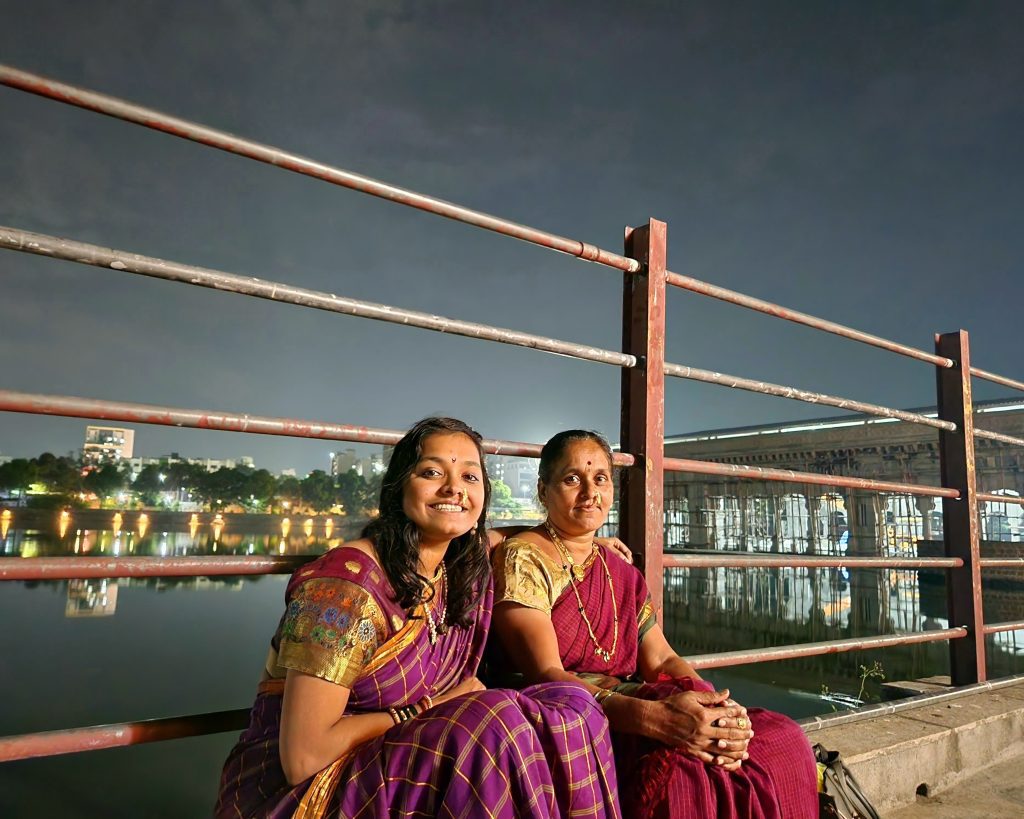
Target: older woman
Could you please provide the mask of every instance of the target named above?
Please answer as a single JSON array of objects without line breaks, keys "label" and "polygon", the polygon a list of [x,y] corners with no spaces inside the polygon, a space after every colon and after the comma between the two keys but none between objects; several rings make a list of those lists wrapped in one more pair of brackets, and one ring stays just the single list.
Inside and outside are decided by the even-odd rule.
[{"label": "older woman", "polygon": [[643,575],[625,562],[608,558],[594,538],[613,501],[612,458],[607,442],[595,433],[573,430],[557,434],[543,447],[537,492],[548,513],[545,523],[498,546],[493,556],[496,580],[494,624],[499,641],[496,665],[517,668],[528,681],[581,681],[603,707],[613,731],[623,814],[630,817],[761,817],[779,819],[803,819],[817,816],[816,769],[810,746],[799,727],[779,713],[741,707],[730,699],[728,691],[717,691],[671,648],[655,619]]},{"label": "older woman", "polygon": [[379,516],[365,530],[363,539],[331,551],[296,572],[287,586],[287,607],[275,634],[249,725],[225,763],[216,813],[218,817],[481,816],[493,817],[618,816],[608,725],[589,693],[575,683],[538,686],[522,691],[485,690],[475,676],[490,619],[492,591],[484,517],[490,490],[478,434],[457,420],[432,417],[419,423],[397,444],[383,482]]}]

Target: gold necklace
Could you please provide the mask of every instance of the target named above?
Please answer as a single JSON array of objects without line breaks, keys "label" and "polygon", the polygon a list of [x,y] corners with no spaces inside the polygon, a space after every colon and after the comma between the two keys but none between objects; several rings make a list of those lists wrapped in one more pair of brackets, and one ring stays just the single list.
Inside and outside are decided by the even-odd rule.
[{"label": "gold necklace", "polygon": [[609,567],[600,549],[596,543],[592,543],[592,556],[595,552],[603,565],[612,602],[613,614],[613,642],[610,649],[603,648],[596,636],[591,623],[586,613],[584,605],[577,587],[577,582],[582,579],[586,564],[576,564],[571,555],[552,525],[546,520],[544,525],[549,536],[561,555],[568,561],[568,565],[563,565],[563,569],[568,571],[570,582],[577,600],[579,612],[587,628],[589,636],[595,648],[595,654],[607,663],[615,656],[619,636],[617,603]]},{"label": "gold necklace", "polygon": [[571,573],[577,582],[583,581],[586,570],[593,561],[594,557],[598,550],[597,544],[592,542],[591,554],[581,563],[577,563],[554,529],[550,522],[546,520],[544,525],[549,535],[563,559],[563,568]]}]

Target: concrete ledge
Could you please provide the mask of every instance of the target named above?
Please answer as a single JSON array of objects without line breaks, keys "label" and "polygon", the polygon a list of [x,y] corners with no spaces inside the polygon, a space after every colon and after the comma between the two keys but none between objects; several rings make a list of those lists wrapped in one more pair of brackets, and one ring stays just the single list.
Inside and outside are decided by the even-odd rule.
[{"label": "concrete ledge", "polygon": [[1024,682],[1014,685],[910,709],[894,714],[808,731],[810,742],[819,742],[831,750],[838,750],[864,790],[882,815],[914,802],[917,795],[935,795],[989,766],[1024,754]]}]

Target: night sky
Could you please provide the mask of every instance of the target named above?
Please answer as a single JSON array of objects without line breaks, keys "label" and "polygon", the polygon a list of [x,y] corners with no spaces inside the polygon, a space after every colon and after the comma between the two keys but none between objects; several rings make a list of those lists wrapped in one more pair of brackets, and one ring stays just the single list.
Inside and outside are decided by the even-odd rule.
[{"label": "night sky", "polygon": [[[1024,245],[1024,4],[1013,2],[532,3],[228,0],[97,3],[1,0],[0,61],[282,147],[354,171],[620,252],[623,228],[657,218],[668,222],[669,268],[929,350],[936,331],[971,330],[973,364],[1020,379]],[[622,273],[11,89],[0,88],[0,224],[618,350]],[[7,389],[402,428],[428,413],[456,414],[492,437],[539,441],[565,426],[587,426],[618,437],[618,368],[211,291],[7,251],[0,255],[0,385]],[[899,407],[934,404],[934,373],[929,366],[676,290],[669,295],[668,360]],[[136,455],[249,456],[272,470],[327,468],[327,453],[346,444],[178,430],[137,425]],[[822,416],[822,408],[672,379],[666,394],[666,426],[669,433]],[[86,421],[0,413],[0,454],[22,456],[80,448]],[[976,398],[1005,394],[976,381]]]}]

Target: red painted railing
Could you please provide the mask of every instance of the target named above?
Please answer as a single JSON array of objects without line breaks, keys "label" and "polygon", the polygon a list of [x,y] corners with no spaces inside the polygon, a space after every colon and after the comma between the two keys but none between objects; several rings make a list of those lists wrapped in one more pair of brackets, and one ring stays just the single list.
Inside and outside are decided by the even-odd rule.
[{"label": "red painted railing", "polygon": [[[1020,559],[980,559],[978,500],[1024,503],[1024,499],[978,493],[974,461],[974,437],[1024,446],[1024,439],[973,428],[971,375],[1024,391],[1024,383],[970,366],[967,332],[939,335],[931,353],[666,270],[666,226],[657,220],[628,231],[623,255],[489,215],[134,104],[0,65],[1,84],[83,108],[601,264],[624,272],[623,348],[620,352],[363,301],[7,227],[0,227],[0,249],[19,251],[258,298],[523,347],[622,368],[622,421],[616,465],[623,467],[620,498],[620,536],[635,548],[660,613],[665,568],[742,567],[839,567],[948,570],[950,579],[949,629],[909,634],[889,635],[702,655],[689,658],[698,669],[933,641],[950,641],[953,682],[960,685],[986,680],[985,634],[1024,629],[1024,622],[983,624],[981,600],[981,569],[1024,565]],[[665,471],[844,487],[945,498],[956,502],[943,504],[946,558],[833,557],[726,554],[664,555],[663,495]],[[942,479],[939,487],[664,457],[664,377],[686,378],[933,427],[939,433]],[[811,391],[664,362],[666,286],[677,287],[930,364],[936,369],[938,418]],[[330,440],[394,444],[402,432],[334,423],[0,390],[0,410]],[[91,558],[40,558],[0,561],[0,580],[286,573],[305,559],[287,557]],[[0,761],[89,750],[236,729],[244,724],[246,711],[242,710],[0,738]],[[489,439],[485,448],[490,453],[538,456],[540,444]]]}]

